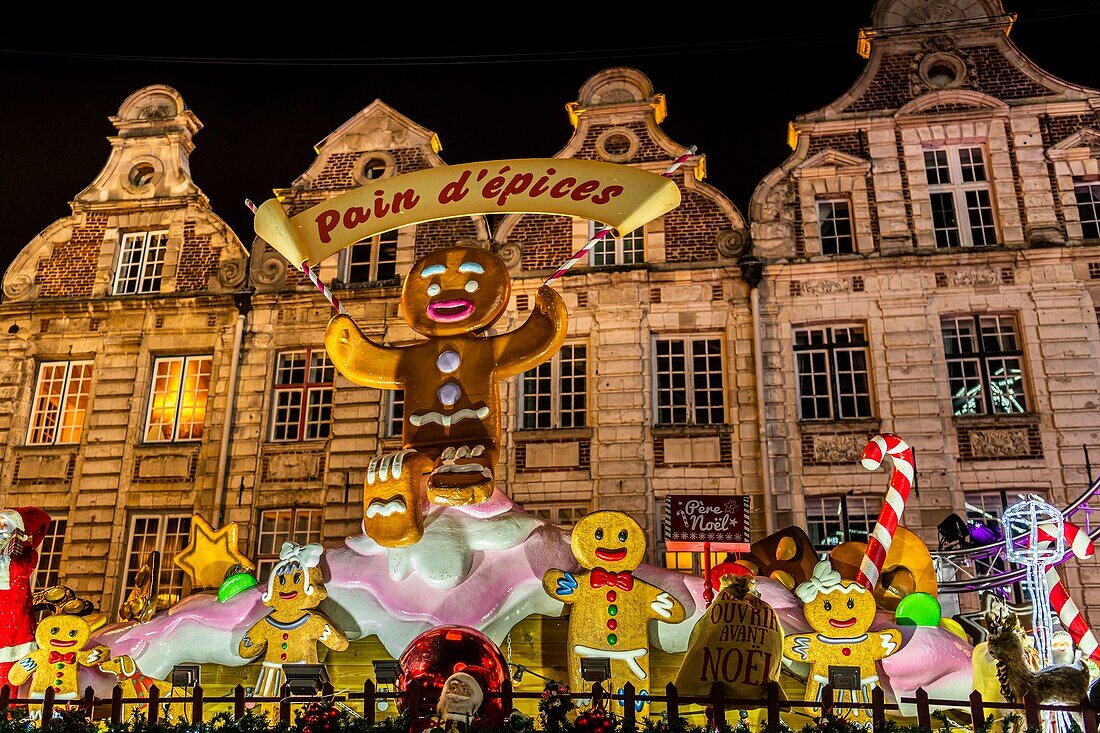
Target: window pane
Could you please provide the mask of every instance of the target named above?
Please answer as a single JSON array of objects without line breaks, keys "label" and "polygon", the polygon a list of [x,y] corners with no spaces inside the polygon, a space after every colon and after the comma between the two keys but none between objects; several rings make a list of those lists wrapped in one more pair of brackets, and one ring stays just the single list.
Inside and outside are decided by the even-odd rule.
[{"label": "window pane", "polygon": [[608,266],[617,264],[616,259],[616,242],[610,233],[596,243],[591,251],[591,266]]},{"label": "window pane", "polygon": [[960,169],[963,183],[987,181],[986,176],[982,149],[977,147],[961,148],[959,150]]},{"label": "window pane", "polygon": [[658,340],[656,344],[657,366],[656,364],[658,420],[658,424],[686,424],[688,413],[686,342],[682,340]]},{"label": "window pane", "polygon": [[55,518],[50,521],[46,534],[39,548],[39,561],[35,579],[35,589],[45,589],[59,584],[60,580],[59,573],[67,528],[67,519],[61,518]]},{"label": "window pane", "polygon": [[150,408],[145,438],[148,442],[164,442],[173,440],[184,362],[184,358],[176,358],[156,359],[151,388]]},{"label": "window pane", "polygon": [[156,600],[161,608],[178,602],[183,594],[184,572],[171,562],[171,558],[182,550],[189,538],[191,518],[187,516],[140,516],[134,518],[127,561],[123,599],[133,589],[138,571],[147,560],[150,552],[157,550],[161,553],[160,590]]},{"label": "window pane", "polygon": [[298,351],[281,352],[277,357],[276,386],[304,385],[306,373],[306,350]]},{"label": "window pane", "polygon": [[387,428],[385,432],[387,436],[401,436],[403,432],[403,424],[404,390],[400,390],[387,391],[389,398],[389,418],[387,424]]},{"label": "window pane", "polygon": [[392,230],[378,235],[378,253],[375,279],[379,281],[391,280],[396,277],[396,271],[398,236],[398,230]]},{"label": "window pane", "polygon": [[990,193],[988,189],[966,190],[965,195],[973,245],[979,246],[996,244],[997,240],[992,208],[990,200]]},{"label": "window pane", "polygon": [[298,440],[299,436],[299,427],[301,420],[302,392],[298,390],[276,390],[273,423],[273,440],[280,441]]},{"label": "window pane", "polygon": [[271,570],[279,560],[279,554],[284,543],[289,541],[301,545],[321,543],[322,510],[310,508],[285,508],[261,511],[257,547],[257,578],[262,582],[267,580]]},{"label": "window pane", "polygon": [[557,357],[560,364],[560,408],[561,412],[560,427],[566,428],[583,427],[586,423],[586,345],[565,344]]},{"label": "window pane", "polygon": [[924,151],[924,157],[927,177],[929,185],[948,184],[951,182],[947,154],[946,150],[941,149],[937,150]]},{"label": "window pane", "polygon": [[978,345],[973,318],[967,317],[965,318],[947,318],[943,320],[942,326],[945,351],[947,355],[968,354],[978,354]]},{"label": "window pane", "polygon": [[801,352],[796,355],[801,419],[832,419],[827,366],[827,352],[821,351]]},{"label": "window pane", "polygon": [[994,413],[1021,413],[1026,412],[1026,401],[1024,395],[1021,362],[1020,358],[990,358],[987,362],[989,372],[990,392]]},{"label": "window pane", "polygon": [[958,226],[954,203],[954,195],[949,192],[935,192],[930,194],[934,230],[936,241],[938,247],[956,247],[960,245]]},{"label": "window pane", "polygon": [[64,393],[68,365],[65,361],[40,364],[27,442],[31,445],[53,444],[57,437],[57,428],[60,417],[61,404]]},{"label": "window pane", "polygon": [[1100,182],[1095,183],[1078,183],[1075,187],[1075,192],[1079,217],[1081,222],[1083,238],[1088,239],[1100,238]]},{"label": "window pane", "polygon": [[721,354],[721,343],[719,339],[692,340],[692,366],[694,386],[693,394],[695,409],[695,424],[720,424],[724,422],[723,372]]},{"label": "window pane", "polygon": [[180,400],[179,421],[177,434],[179,440],[191,440],[201,438],[204,431],[206,408],[209,391],[212,363],[212,357],[188,357],[186,362]]},{"label": "window pane", "polygon": [[977,359],[948,360],[949,387],[952,397],[952,407],[954,415],[976,415],[985,413],[982,392],[979,363]]},{"label": "window pane", "polygon": [[820,548],[827,548],[834,547],[844,541],[844,525],[840,497],[806,497],[807,532],[814,546]]},{"label": "window pane", "polygon": [[371,281],[371,268],[374,245],[374,237],[353,244],[347,250],[346,282],[351,283],[362,283]]},{"label": "window pane", "polygon": [[644,228],[639,228],[627,234],[620,240],[622,253],[622,262],[625,264],[635,264],[644,262]]},{"label": "window pane", "polygon": [[92,362],[71,363],[69,370],[69,377],[67,382],[64,403],[61,416],[61,428],[57,438],[57,443],[76,443],[80,442],[87,409],[91,386],[92,368]]},{"label": "window pane", "polygon": [[551,400],[552,381],[551,362],[545,362],[523,374],[523,428],[528,429],[546,429],[552,426]]},{"label": "window pane", "polygon": [[147,235],[145,245],[144,261],[139,289],[139,293],[155,293],[160,291],[161,277],[167,242],[167,232],[152,232]]},{"label": "window pane", "polygon": [[818,201],[818,214],[822,254],[848,254],[854,252],[851,217],[849,203],[843,200]]},{"label": "window pane", "polygon": [[835,352],[837,387],[837,391],[840,410],[839,416],[841,419],[848,418],[871,417],[870,404],[869,381],[867,363],[867,354],[865,349],[840,349]]}]

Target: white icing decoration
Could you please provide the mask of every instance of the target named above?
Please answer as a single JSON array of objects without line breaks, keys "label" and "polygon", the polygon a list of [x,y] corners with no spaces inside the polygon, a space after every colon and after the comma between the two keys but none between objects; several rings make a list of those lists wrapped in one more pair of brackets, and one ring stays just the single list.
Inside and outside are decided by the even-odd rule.
[{"label": "white icing decoration", "polygon": [[489,409],[486,405],[475,410],[469,409],[463,409],[449,415],[444,415],[438,412],[432,411],[426,413],[410,415],[409,421],[413,426],[418,427],[424,424],[436,423],[448,428],[454,424],[469,419],[484,419],[489,413]]},{"label": "white icing decoration", "polygon": [[478,290],[479,286],[477,281],[471,280],[465,284],[464,289],[467,292],[472,293]]},{"label": "white icing decoration", "polygon": [[651,604],[651,609],[660,616],[667,619],[671,616],[671,611],[673,607],[673,602],[670,596],[667,592],[661,592]]},{"label": "white icing decoration", "polygon": [[433,283],[428,286],[427,290],[427,294],[433,297],[441,292],[441,287],[438,283]]},{"label": "white icing decoration", "polygon": [[436,361],[437,368],[444,373],[451,373],[457,370],[460,364],[460,358],[458,353],[454,351],[448,350],[440,353]]},{"label": "white icing decoration", "polygon": [[437,390],[437,397],[440,403],[449,407],[455,404],[461,396],[462,392],[458,384],[454,382],[447,382]]}]

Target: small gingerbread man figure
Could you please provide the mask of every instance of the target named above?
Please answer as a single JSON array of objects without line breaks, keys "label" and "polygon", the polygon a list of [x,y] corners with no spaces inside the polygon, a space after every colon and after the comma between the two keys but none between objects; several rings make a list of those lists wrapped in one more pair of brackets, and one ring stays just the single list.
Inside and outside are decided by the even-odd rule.
[{"label": "small gingerbread man figure", "polygon": [[[829,668],[839,666],[857,667],[859,671],[860,690],[837,690],[836,702],[872,703],[872,689],[878,682],[877,661],[899,651],[902,639],[897,628],[869,632],[875,618],[876,604],[873,594],[856,582],[843,580],[827,558],[816,565],[812,577],[795,588],[795,594],[803,601],[806,620],[815,633],[787,635],[784,640],[784,658],[810,664],[804,701],[811,702],[820,700],[821,690],[829,681]],[[871,711],[854,709],[845,715],[855,726],[871,728]]]},{"label": "small gingerbread man figure", "polygon": [[254,690],[257,697],[277,697],[285,680],[283,664],[318,663],[317,643],[337,651],[346,650],[349,642],[344,633],[325,615],[313,609],[327,597],[319,562],[324,548],[314,544],[301,546],[286,541],[281,548],[280,561],[271,571],[267,591],[262,597],[263,602],[274,610],[247,630],[238,647],[239,654],[248,660],[264,654],[261,671]]},{"label": "small gingerbread man figure", "polygon": [[537,290],[530,315],[522,326],[508,333],[489,335],[485,332],[502,316],[509,300],[511,283],[506,264],[490,250],[469,246],[456,246],[428,254],[415,263],[405,280],[401,296],[401,311],[408,326],[427,339],[405,346],[380,345],[363,334],[348,315],[338,315],[330,321],[326,334],[326,348],[336,368],[350,381],[379,389],[404,389],[403,451],[374,458],[368,467],[364,496],[364,532],[381,545],[393,547],[417,543],[423,534],[423,496],[438,504],[451,505],[477,504],[490,499],[494,489],[494,473],[501,443],[500,381],[520,374],[550,359],[565,340],[568,317],[563,299],[548,285]]},{"label": "small gingerbread man figure", "polygon": [[585,572],[573,573],[561,570],[550,570],[543,577],[543,587],[550,596],[573,606],[568,627],[568,660],[571,689],[582,690],[587,686],[581,676],[580,661],[582,657],[605,657],[611,659],[611,678],[604,685],[611,693],[620,694],[626,682],[632,682],[639,696],[638,711],[642,709],[649,685],[649,648],[648,625],[651,618],[671,624],[685,620],[685,609],[681,602],[665,590],[634,577],[633,572],[644,558],[646,539],[643,530],[631,517],[620,512],[598,511],[586,516],[573,528],[571,546],[574,556]]},{"label": "small gingerbread man figure", "polygon": [[79,668],[96,666],[110,657],[110,650],[101,644],[86,649],[91,635],[91,628],[82,617],[66,614],[58,614],[43,618],[36,628],[35,639],[39,648],[18,660],[9,673],[9,681],[16,687],[31,679],[30,698],[41,698],[48,689],[53,689],[57,700],[74,700],[79,698],[83,689],[80,683]]}]

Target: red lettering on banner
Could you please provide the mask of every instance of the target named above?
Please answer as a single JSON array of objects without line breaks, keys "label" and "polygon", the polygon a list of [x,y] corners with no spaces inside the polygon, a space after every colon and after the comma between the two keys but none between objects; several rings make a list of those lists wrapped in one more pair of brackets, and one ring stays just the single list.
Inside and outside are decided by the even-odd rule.
[{"label": "red lettering on banner", "polygon": [[403,205],[406,211],[415,207],[419,203],[420,198],[413,189],[406,189],[405,191],[395,193],[392,202],[392,213],[396,214],[401,213]]},{"label": "red lettering on banner", "polygon": [[547,184],[549,177],[556,174],[556,169],[552,168],[548,168],[545,175],[539,178],[537,182],[532,186],[528,193],[531,198],[537,198],[546,192],[550,188]]},{"label": "red lettering on banner", "polygon": [[462,200],[468,195],[469,191],[466,185],[472,171],[463,171],[458,180],[447,184],[441,191],[438,197],[438,202],[441,204],[454,203]]},{"label": "red lettering on banner", "polygon": [[550,191],[550,196],[555,199],[564,197],[569,193],[569,189],[573,187],[577,182],[575,178],[570,177],[566,177],[553,186]]},{"label": "red lettering on banner", "polygon": [[359,225],[368,221],[370,217],[370,212],[360,207],[350,207],[344,212],[343,219],[343,226],[347,229],[353,229]]},{"label": "red lettering on banner", "polygon": [[376,218],[384,218],[389,212],[389,207],[382,198],[383,192],[382,190],[376,190],[374,193],[376,198],[374,202],[374,214]]},{"label": "red lettering on banner", "polygon": [[500,175],[494,177],[487,182],[483,189],[482,194],[484,198],[489,199],[495,198],[500,192],[506,181],[504,174],[510,170],[510,166],[504,166],[499,170]]},{"label": "red lettering on banner", "polygon": [[529,187],[533,179],[532,173],[522,173],[514,176],[504,189],[497,200],[498,205],[505,206],[510,195],[520,194]]},{"label": "red lettering on banner", "polygon": [[318,235],[322,243],[327,243],[331,242],[330,234],[340,221],[340,215],[338,211],[330,209],[322,212],[316,217],[315,221],[318,227]]},{"label": "red lettering on banner", "polygon": [[591,202],[598,205],[607,204],[613,198],[617,197],[623,193],[624,191],[623,187],[618,185],[611,185],[606,187],[598,194],[592,197]]},{"label": "red lettering on banner", "polygon": [[600,182],[595,180],[591,180],[583,182],[575,188],[571,195],[571,199],[575,201],[582,201],[588,197],[593,192],[597,190],[600,186]]}]

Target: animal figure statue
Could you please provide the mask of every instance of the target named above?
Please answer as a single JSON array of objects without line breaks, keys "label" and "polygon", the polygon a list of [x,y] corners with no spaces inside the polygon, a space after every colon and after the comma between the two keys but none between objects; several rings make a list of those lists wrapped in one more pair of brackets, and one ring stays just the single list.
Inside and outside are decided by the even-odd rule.
[{"label": "animal figure statue", "polygon": [[988,652],[996,661],[998,677],[1004,698],[1010,702],[1021,703],[1027,695],[1032,695],[1038,704],[1057,704],[1078,705],[1088,696],[1089,674],[1082,659],[1066,665],[1053,665],[1034,671],[1028,666],[1023,630],[1016,615],[1002,610],[994,610],[985,615],[983,622],[988,632]]},{"label": "animal figure statue", "polygon": [[[127,655],[119,655],[102,662],[97,665],[100,670],[114,675],[125,699],[148,699],[151,687],[156,686],[162,697],[167,698],[185,695],[184,691],[175,689],[170,682],[150,677],[142,673],[133,658]],[[187,720],[186,712],[187,704],[179,702],[169,702],[161,704],[161,718],[173,721]],[[127,720],[135,713],[146,707],[148,703],[139,703],[124,706]]]}]

